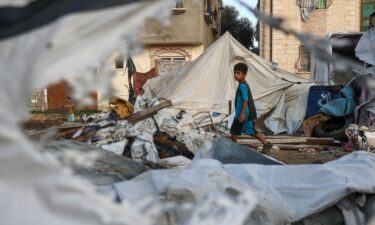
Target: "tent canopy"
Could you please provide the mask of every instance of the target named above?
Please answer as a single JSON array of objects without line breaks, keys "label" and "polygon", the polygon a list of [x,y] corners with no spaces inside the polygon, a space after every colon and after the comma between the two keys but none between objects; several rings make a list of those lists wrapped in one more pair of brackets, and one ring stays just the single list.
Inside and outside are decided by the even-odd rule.
[{"label": "tent canopy", "polygon": [[293,133],[299,128],[305,116],[308,91],[313,82],[278,68],[246,49],[227,32],[218,40],[213,44],[197,59],[193,62],[185,66],[176,72],[161,75],[148,81],[145,85],[144,89],[150,94],[151,93],[157,97],[169,99],[173,102],[173,108],[195,111],[203,111],[218,112],[224,114],[228,114],[229,110],[229,101],[231,101],[233,109],[235,95],[237,84],[233,77],[233,67],[237,62],[242,62],[248,65],[249,69],[246,79],[249,84],[253,94],[259,118],[263,117],[268,113],[273,110],[272,114],[265,120],[266,126],[275,133],[280,133],[284,132]]}]

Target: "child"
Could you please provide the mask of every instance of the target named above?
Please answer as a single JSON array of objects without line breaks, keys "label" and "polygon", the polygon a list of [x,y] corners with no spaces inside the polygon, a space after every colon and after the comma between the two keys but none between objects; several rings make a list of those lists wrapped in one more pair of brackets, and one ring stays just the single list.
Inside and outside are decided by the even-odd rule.
[{"label": "child", "polygon": [[232,126],[230,130],[232,142],[237,142],[237,135],[245,134],[253,136],[263,143],[263,152],[268,152],[272,148],[272,144],[266,141],[262,134],[258,133],[255,129],[254,122],[253,120],[257,118],[255,106],[250,89],[248,85],[245,80],[247,73],[248,69],[247,64],[239,63],[234,66],[234,76],[235,80],[239,82],[239,85],[236,92],[235,103],[235,117]]},{"label": "child", "polygon": [[67,121],[69,122],[73,122],[75,118],[74,113],[74,105],[71,100],[70,97],[67,97],[66,100],[66,104],[64,106],[67,110]]}]

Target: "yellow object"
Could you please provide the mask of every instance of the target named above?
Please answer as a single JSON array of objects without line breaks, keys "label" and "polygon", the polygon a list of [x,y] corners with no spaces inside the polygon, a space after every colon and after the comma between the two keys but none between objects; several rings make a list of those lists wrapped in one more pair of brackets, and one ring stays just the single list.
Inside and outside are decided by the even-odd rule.
[{"label": "yellow object", "polygon": [[130,115],[134,112],[134,108],[132,104],[126,100],[119,97],[111,97],[109,101],[109,108],[115,111],[120,119],[123,119]]}]

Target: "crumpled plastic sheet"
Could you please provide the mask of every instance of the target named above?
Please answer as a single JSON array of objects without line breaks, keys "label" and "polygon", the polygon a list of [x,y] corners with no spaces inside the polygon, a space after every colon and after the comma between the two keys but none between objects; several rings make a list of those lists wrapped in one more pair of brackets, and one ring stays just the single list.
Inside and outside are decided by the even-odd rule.
[{"label": "crumpled plastic sheet", "polygon": [[[112,186],[120,199],[128,199],[131,201],[138,201],[137,198],[141,197],[161,199],[163,202],[173,204],[173,208],[168,212],[173,222],[168,224],[206,224],[204,225],[231,224],[237,225],[244,224],[250,214],[259,199],[254,195],[251,189],[246,188],[244,184],[223,171],[216,161],[202,161],[193,166],[189,166],[183,170],[157,170],[151,171],[151,174],[144,173],[137,177],[126,183],[117,183]],[[157,180],[155,183],[149,179],[149,174]],[[111,188],[107,186],[106,190],[107,194],[111,194]],[[163,197],[159,198],[159,192],[164,192]]]},{"label": "crumpled plastic sheet", "polygon": [[280,165],[285,164],[271,157],[264,155],[249,147],[235,143],[227,138],[217,138],[212,141],[206,141],[199,149],[197,153],[194,158],[194,160],[205,159],[214,159],[219,161],[224,164],[251,164],[274,165]]},{"label": "crumpled plastic sheet", "polygon": [[[136,204],[130,204],[123,200],[121,204],[116,204],[109,198],[99,195],[91,184],[75,177],[69,169],[61,166],[59,162],[52,157],[40,154],[35,150],[43,146],[31,142],[24,134],[19,126],[28,116],[29,96],[35,91],[61,79],[73,80],[77,81],[79,87],[74,90],[82,91],[75,96],[92,91],[89,86],[100,83],[94,77],[100,77],[109,83],[108,74],[97,75],[97,69],[113,51],[123,47],[136,37],[137,31],[147,18],[160,17],[170,14],[170,0],[162,1],[135,1],[131,4],[83,13],[75,13],[55,21],[47,25],[12,38],[0,41],[0,86],[0,100],[2,107],[0,107],[0,192],[1,200],[0,205],[1,211],[0,224],[81,224],[130,224],[149,225],[154,224],[153,214],[160,213],[160,208],[153,208],[142,199]],[[87,79],[78,79],[88,74],[93,76]],[[29,3],[33,0],[24,0],[23,3]],[[102,23],[95,23],[100,17]],[[77,29],[78,25],[86,29]],[[105,27],[106,32],[102,32]],[[22,60],[22,64],[17,63]]]},{"label": "crumpled plastic sheet", "polygon": [[121,156],[123,153],[125,149],[126,144],[127,146],[128,140],[126,139],[122,140],[122,141],[109,144],[102,145],[101,148],[109,151]]},{"label": "crumpled plastic sheet", "polygon": [[179,141],[185,144],[186,146],[191,152],[196,153],[201,146],[207,141],[213,140],[216,135],[212,133],[210,133],[200,132],[196,130],[192,130],[188,132],[181,132],[177,133],[176,138]]},{"label": "crumpled plastic sheet", "polygon": [[146,162],[154,164],[157,164],[159,160],[158,153],[158,152],[155,145],[153,141],[153,133],[144,132],[143,133],[137,136],[131,147],[131,153],[132,159],[136,160],[137,161]]},{"label": "crumpled plastic sheet", "polygon": [[[356,152],[337,160],[321,165],[269,165],[247,164],[232,164],[224,165],[215,160],[207,159],[194,161],[183,170],[163,170],[147,172],[130,181],[121,182],[114,185],[120,198],[135,202],[142,197],[150,197],[156,199],[165,198],[172,193],[175,197],[171,201],[179,204],[186,203],[194,204],[189,210],[174,210],[179,222],[188,222],[192,220],[193,210],[201,205],[199,200],[212,193],[219,192],[223,195],[224,190],[233,189],[240,193],[251,190],[258,200],[253,211],[230,211],[243,218],[247,218],[245,223],[236,224],[267,225],[282,225],[296,221],[319,212],[337,203],[352,193],[375,193],[375,155],[367,152]],[[201,213],[201,217],[210,216],[210,214]]]},{"label": "crumpled plastic sheet", "polygon": [[173,169],[182,169],[184,168],[191,163],[191,160],[183,156],[173,156],[175,157],[163,158],[165,159],[160,159],[158,165],[162,166],[166,168]]}]

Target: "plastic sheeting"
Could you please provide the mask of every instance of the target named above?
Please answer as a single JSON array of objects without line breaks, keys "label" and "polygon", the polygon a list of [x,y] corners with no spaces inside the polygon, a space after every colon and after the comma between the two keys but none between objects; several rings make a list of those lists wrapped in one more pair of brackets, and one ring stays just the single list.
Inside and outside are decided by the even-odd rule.
[{"label": "plastic sheeting", "polygon": [[233,77],[233,65],[238,62],[243,62],[247,64],[249,68],[248,74],[246,80],[249,84],[253,94],[259,119],[273,110],[266,123],[267,128],[276,133],[287,132],[290,134],[294,133],[300,126],[305,118],[307,97],[308,91],[313,82],[283,70],[276,68],[270,63],[252,53],[245,48],[228,33],[226,33],[206,50],[200,57],[190,64],[173,73],[162,75],[147,81],[144,87],[147,95],[155,94],[158,97],[170,99],[173,103],[172,107],[189,111],[203,111],[218,112],[224,114],[228,114],[229,110],[229,101],[232,101],[232,111],[234,108],[234,100],[237,84]]},{"label": "plastic sheeting", "polygon": [[355,49],[355,55],[361,60],[371,65],[375,65],[375,28],[371,28],[366,32],[364,33],[359,41],[357,46]]},{"label": "plastic sheeting", "polygon": [[[27,118],[29,98],[32,92],[62,78],[80,77],[85,81],[84,74],[95,74],[97,66],[113,51],[124,46],[128,40],[135,37],[135,32],[143,23],[145,19],[156,16],[160,17],[171,12],[167,1],[139,1],[133,4],[85,13],[66,16],[52,24],[10,39],[0,42],[0,104],[0,195],[2,200],[0,204],[1,211],[0,224],[91,224],[137,224],[144,225],[153,224],[153,209],[143,207],[142,203],[129,205],[126,201],[116,205],[111,199],[99,195],[91,184],[73,176],[69,169],[63,167],[54,159],[40,154],[35,150],[42,145],[36,145],[28,139],[18,125]],[[91,83],[83,82],[80,90],[84,92]],[[108,76],[103,76],[108,81]]]},{"label": "plastic sheeting", "polygon": [[277,160],[270,157],[262,154],[246,146],[237,144],[226,138],[216,138],[214,141],[205,143],[204,147],[201,148],[199,152],[195,155],[194,160],[205,159],[215,159],[219,161],[224,164],[250,164],[255,163],[253,164],[274,165],[279,165],[284,164]]},{"label": "plastic sheeting", "polygon": [[[179,204],[186,203],[192,204],[189,210],[181,210],[175,207],[177,218],[184,219],[186,223],[192,216],[195,208],[199,207],[201,199],[212,193],[223,192],[230,189],[236,190],[237,195],[251,190],[256,197],[255,208],[250,213],[246,211],[232,212],[247,218],[246,223],[232,223],[230,224],[279,225],[297,221],[307,216],[314,214],[334,205],[352,193],[374,193],[375,187],[375,155],[367,152],[355,152],[340,159],[321,165],[264,165],[250,164],[224,165],[215,160],[199,160],[195,161],[182,171],[168,170],[147,172],[130,181],[114,184],[120,198],[135,202],[141,198],[148,197],[157,199],[164,196],[167,201],[175,202]],[[232,209],[223,208],[223,213]],[[200,214],[204,218],[210,214]],[[167,198],[171,195],[175,198]]]},{"label": "plastic sheeting", "polygon": [[350,87],[346,87],[342,89],[341,89],[340,93],[341,93],[343,97],[331,101],[324,105],[320,108],[320,111],[329,116],[334,117],[342,117],[350,115],[354,113],[355,106],[354,95],[354,90]]},{"label": "plastic sheeting", "polygon": [[317,47],[322,51],[313,51],[311,58],[311,69],[310,78],[316,82],[321,85],[334,85],[341,82],[337,82],[338,77],[336,77],[334,72],[335,66],[331,61],[327,60],[324,54],[332,55],[333,51],[333,42],[335,39],[338,43],[338,45],[342,47],[348,44],[344,41],[340,41],[340,39],[344,39],[350,40],[351,37],[357,37],[363,34],[359,32],[339,32],[337,33],[331,33],[327,34],[324,38],[317,43]]}]

